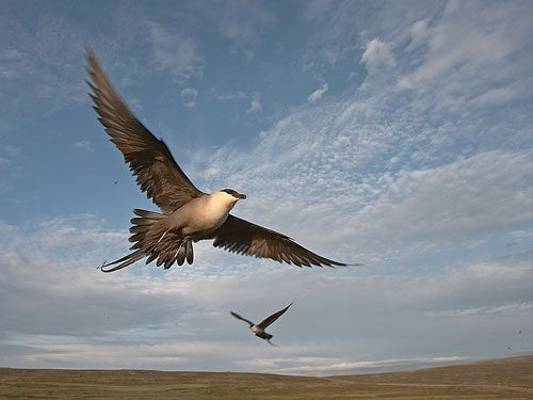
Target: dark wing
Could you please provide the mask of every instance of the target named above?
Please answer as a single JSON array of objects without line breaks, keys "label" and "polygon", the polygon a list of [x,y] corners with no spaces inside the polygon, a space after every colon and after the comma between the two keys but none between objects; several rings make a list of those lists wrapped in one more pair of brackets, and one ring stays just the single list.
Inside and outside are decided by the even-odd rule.
[{"label": "dark wing", "polygon": [[281,310],[271,315],[259,323],[257,326],[263,329],[265,329],[274,322],[282,315],[287,311],[292,304],[292,303],[288,305],[288,306]]},{"label": "dark wing", "polygon": [[142,191],[146,193],[163,212],[170,213],[189,201],[204,194],[194,186],[175,161],[165,143],[157,138],[137,119],[111,85],[93,54],[89,51],[87,55],[88,70],[92,82],[88,82],[92,91],[90,95],[94,102],[94,108],[99,116],[99,120],[109,135],[111,140],[123,154]]},{"label": "dark wing", "polygon": [[243,321],[248,323],[250,326],[255,324],[252,323],[252,322],[244,318],[238,314],[232,311],[229,313],[236,318]]},{"label": "dark wing", "polygon": [[285,235],[249,222],[231,215],[229,215],[225,223],[217,230],[213,233],[214,241],[213,246],[222,248],[234,253],[261,258],[269,258],[276,261],[295,265],[300,267],[313,265],[320,266],[346,266],[346,264],[331,260],[318,255],[304,248]]}]

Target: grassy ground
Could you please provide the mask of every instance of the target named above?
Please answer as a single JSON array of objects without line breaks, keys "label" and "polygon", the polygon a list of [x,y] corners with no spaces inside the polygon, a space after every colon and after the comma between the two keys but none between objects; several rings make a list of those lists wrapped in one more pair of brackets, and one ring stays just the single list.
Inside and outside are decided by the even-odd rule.
[{"label": "grassy ground", "polygon": [[0,399],[181,399],[269,399],[273,400],[290,399],[493,399],[533,399],[533,356],[529,356],[490,361],[473,364],[385,374],[340,376],[321,378],[288,376],[264,374],[189,372],[168,372],[132,370],[107,371],[97,370],[36,370],[0,369]]}]

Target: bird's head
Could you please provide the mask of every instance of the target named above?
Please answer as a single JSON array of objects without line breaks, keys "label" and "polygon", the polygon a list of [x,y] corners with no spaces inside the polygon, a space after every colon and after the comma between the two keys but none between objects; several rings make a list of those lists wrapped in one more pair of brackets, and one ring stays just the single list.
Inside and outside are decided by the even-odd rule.
[{"label": "bird's head", "polygon": [[246,195],[239,193],[232,189],[224,189],[220,191],[214,193],[210,196],[216,201],[216,203],[221,205],[229,210],[231,210],[238,201],[246,198]]},{"label": "bird's head", "polygon": [[235,202],[242,199],[246,199],[246,195],[238,192],[232,189],[224,189],[219,192],[220,193],[229,200]]}]

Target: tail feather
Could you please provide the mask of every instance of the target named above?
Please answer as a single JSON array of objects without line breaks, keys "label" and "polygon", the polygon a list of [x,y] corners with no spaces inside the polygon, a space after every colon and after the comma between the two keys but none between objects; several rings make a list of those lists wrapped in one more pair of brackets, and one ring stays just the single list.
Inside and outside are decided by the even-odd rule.
[{"label": "tail feather", "polygon": [[157,212],[150,211],[139,209],[134,209],[133,211],[135,215],[139,216],[140,217],[152,219],[161,219],[165,217],[165,215]]},{"label": "tail feather", "polygon": [[131,223],[135,225],[150,225],[154,222],[152,219],[146,218],[135,217],[130,220]]},{"label": "tail feather", "polygon": [[155,253],[151,253],[153,254],[150,254],[146,261],[146,264],[148,264],[153,261],[153,260],[157,258],[157,254]]},{"label": "tail feather", "polygon": [[186,241],[181,243],[177,251],[175,259],[176,260],[178,265],[180,266],[183,265],[184,262],[186,257],[186,250],[188,241]]},{"label": "tail feather", "polygon": [[156,265],[159,266],[163,265],[165,269],[170,268],[176,261],[179,266],[184,264],[185,260],[192,265],[194,258],[192,240],[183,240],[178,233],[174,231],[168,226],[165,214],[139,209],[132,210],[137,217],[131,218],[131,222],[129,242],[132,244],[130,248],[133,252],[117,260],[110,263],[104,263],[101,267],[102,271],[107,272],[112,272],[126,267],[147,256],[146,264],[156,260]]},{"label": "tail feather", "polygon": [[187,242],[186,240],[186,258],[189,265],[192,265],[194,260],[193,247],[192,243],[189,239]]},{"label": "tail feather", "polygon": [[129,228],[129,232],[133,234],[141,233],[145,233],[149,230],[150,226],[151,225],[135,225]]},{"label": "tail feather", "polygon": [[128,240],[131,242],[137,242],[142,239],[144,238],[144,233],[139,233],[132,235]]},{"label": "tail feather", "polygon": [[[125,256],[119,259],[109,263],[105,263],[99,268],[104,272],[113,272],[119,270],[128,266],[142,259],[146,255],[140,250],[138,250]],[[105,269],[106,267],[111,266],[116,264],[120,264],[110,269]]]},{"label": "tail feather", "polygon": [[134,209],[134,213],[140,217],[131,218],[130,222],[134,225],[130,229],[131,236],[128,241],[136,243],[130,247],[131,250],[138,249],[148,250],[145,239],[149,239],[150,235],[159,235],[159,229],[153,229],[156,227],[156,223],[164,219],[165,215],[155,212],[138,209]]},{"label": "tail feather", "polygon": [[159,257],[163,259],[164,267],[166,269],[170,268],[174,262],[175,262],[178,251],[176,251],[176,245],[180,246],[181,248],[183,242],[179,241],[176,243],[177,242],[172,242],[166,243],[162,250]]}]

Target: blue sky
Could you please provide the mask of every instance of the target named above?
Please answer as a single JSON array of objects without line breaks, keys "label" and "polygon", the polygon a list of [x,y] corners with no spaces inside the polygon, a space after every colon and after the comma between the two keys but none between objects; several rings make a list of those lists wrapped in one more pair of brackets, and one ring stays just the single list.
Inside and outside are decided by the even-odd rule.
[{"label": "blue sky", "polygon": [[[341,373],[424,365],[517,353],[533,349],[532,225],[533,207],[532,165],[533,9],[532,2],[385,1],[387,2],[321,1],[261,2],[61,2],[3,1],[0,19],[0,261],[0,364],[13,367],[136,368],[254,371],[315,374]],[[109,142],[88,101],[84,60],[84,47],[90,46],[129,105],[153,133],[165,139],[181,166],[202,191],[231,187],[249,196],[233,210],[236,214],[288,234],[309,248],[334,259],[365,263],[365,267],[330,270],[298,268],[231,255],[206,244],[197,245],[195,265],[165,271],[141,264],[109,276],[95,269],[103,260],[119,257],[127,250],[128,225],[132,208],[156,209],[137,188],[119,152]],[[272,329],[278,349],[256,340],[227,313],[232,309],[255,320],[293,301],[295,305]]]}]

